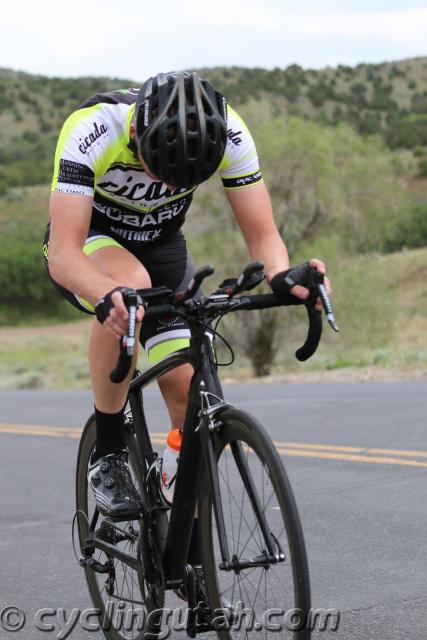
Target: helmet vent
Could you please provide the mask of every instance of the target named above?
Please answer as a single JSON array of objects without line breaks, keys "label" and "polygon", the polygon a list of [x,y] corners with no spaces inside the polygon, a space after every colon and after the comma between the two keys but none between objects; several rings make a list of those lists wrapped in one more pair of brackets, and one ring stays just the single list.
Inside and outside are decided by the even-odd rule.
[{"label": "helmet vent", "polygon": [[157,95],[152,96],[151,109],[151,119],[153,120],[158,117],[159,109],[159,99]]},{"label": "helmet vent", "polygon": [[207,123],[207,132],[209,137],[212,142],[215,142],[216,138],[216,128],[213,122],[209,121]]},{"label": "helmet vent", "polygon": [[186,89],[186,102],[189,107],[194,107],[195,103],[194,95],[192,89],[192,88],[187,82]]},{"label": "helmet vent", "polygon": [[208,116],[212,116],[213,115],[213,111],[211,106],[204,96],[202,98],[202,102],[205,114]]},{"label": "helmet vent", "polygon": [[194,114],[189,114],[187,118],[187,130],[190,132],[197,132],[198,130],[197,124],[197,120]]},{"label": "helmet vent", "polygon": [[170,118],[174,117],[178,112],[179,105],[178,98],[179,97],[175,97],[175,98],[172,102],[167,111],[167,116]]},{"label": "helmet vent", "polygon": [[198,157],[198,149],[199,147],[198,142],[195,138],[191,138],[188,140],[187,149],[188,159],[191,161],[196,161]]},{"label": "helmet vent", "polygon": [[167,127],[166,135],[166,139],[168,143],[171,143],[175,141],[177,136],[177,126],[174,122]]}]

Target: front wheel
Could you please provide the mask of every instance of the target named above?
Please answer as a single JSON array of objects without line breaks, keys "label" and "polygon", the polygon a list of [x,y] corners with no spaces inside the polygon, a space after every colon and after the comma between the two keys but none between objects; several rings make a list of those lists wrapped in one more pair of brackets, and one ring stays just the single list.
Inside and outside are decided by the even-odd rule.
[{"label": "front wheel", "polygon": [[228,553],[228,559],[221,555],[210,481],[207,472],[203,477],[198,508],[202,555],[209,601],[213,618],[212,624],[221,640],[251,638],[298,639],[308,640],[310,636],[307,621],[310,604],[309,572],[301,524],[290,484],[281,460],[270,438],[261,425],[252,416],[231,408],[221,414],[221,426],[212,436],[217,462],[220,493]]}]

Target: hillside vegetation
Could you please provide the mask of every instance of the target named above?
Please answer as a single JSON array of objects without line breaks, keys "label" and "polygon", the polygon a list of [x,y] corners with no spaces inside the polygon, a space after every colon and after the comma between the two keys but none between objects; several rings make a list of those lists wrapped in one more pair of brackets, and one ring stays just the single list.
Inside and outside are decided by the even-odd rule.
[{"label": "hillside vegetation", "polygon": [[[255,100],[262,105],[259,112],[274,115],[294,115],[332,125],[346,122],[363,135],[381,134],[389,147],[416,150],[418,157],[416,170],[427,176],[427,158],[423,149],[427,144],[427,58],[417,58],[382,64],[361,64],[356,67],[342,66],[320,70],[305,70],[297,65],[269,71],[264,69],[228,68],[201,69],[200,73],[224,92],[231,104],[240,107]],[[53,149],[59,128],[66,117],[87,97],[101,91],[140,85],[143,79],[85,78],[67,79],[47,77],[0,69],[0,195],[10,186],[37,184],[50,179]]]},{"label": "hillside vegetation", "polygon": [[[259,151],[263,173],[271,194],[278,227],[286,239],[294,264],[316,254],[326,260],[333,280],[335,306],[343,331],[336,337],[325,331],[325,340],[316,358],[304,367],[317,369],[372,365],[426,369],[427,294],[425,284],[427,262],[427,57],[390,63],[313,71],[294,66],[273,70],[229,68],[201,70],[228,98],[249,124]],[[102,78],[58,79],[0,70],[0,292],[0,325],[7,326],[81,319],[81,315],[57,295],[46,275],[41,254],[42,235],[47,219],[50,176],[55,143],[61,123],[77,104],[94,92],[140,84],[134,81]],[[238,273],[249,258],[218,179],[213,179],[199,188],[185,229],[196,265],[212,262],[217,268],[211,287],[223,277]],[[238,347],[242,369],[264,375],[290,367],[301,369],[293,362],[291,353],[305,333],[303,310],[254,314],[227,319],[223,333]],[[17,350],[12,341],[1,348],[3,384],[35,386],[61,379],[66,386],[74,375],[76,385],[88,384],[83,342],[76,346],[77,337],[58,354],[45,355],[46,343],[28,341]],[[63,378],[64,361],[71,365]]]},{"label": "hillside vegetation", "polygon": [[[370,378],[387,377],[385,370],[389,370],[391,379],[415,376],[420,377],[422,371],[427,372],[427,347],[425,338],[427,330],[427,298],[425,285],[427,274],[427,248],[385,255],[375,254],[346,258],[336,255],[330,259],[330,269],[334,282],[334,304],[341,331],[334,335],[326,326],[323,339],[316,355],[305,363],[298,363],[294,356],[295,349],[303,343],[306,329],[305,312],[301,309],[287,310],[279,316],[280,323],[275,333],[276,360],[269,373],[275,376],[309,376],[314,380],[322,372],[321,380],[330,377],[335,381],[361,378],[365,370]],[[79,314],[72,323],[48,326],[0,328],[0,388],[89,388],[89,382],[86,352],[90,323]],[[245,378],[254,376],[253,364],[238,335],[247,328],[242,325],[230,326],[231,317],[225,319],[219,330],[233,340],[236,353],[236,364],[221,371],[225,378]],[[230,355],[220,348],[220,360],[225,363]],[[139,366],[143,368],[148,365],[144,355],[140,354]],[[241,313],[241,323],[249,315]],[[218,281],[215,274],[212,278],[212,284]]]}]

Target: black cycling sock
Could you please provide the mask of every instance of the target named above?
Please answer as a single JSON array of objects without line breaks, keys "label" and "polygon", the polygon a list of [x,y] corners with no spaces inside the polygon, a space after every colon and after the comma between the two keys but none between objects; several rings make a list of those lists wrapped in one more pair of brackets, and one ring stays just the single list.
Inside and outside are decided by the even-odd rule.
[{"label": "black cycling sock", "polygon": [[193,525],[188,554],[188,561],[190,565],[196,566],[201,565],[202,561],[200,545],[199,530],[198,518],[193,519]]},{"label": "black cycling sock", "polygon": [[109,414],[101,412],[95,406],[96,430],[96,445],[93,460],[110,453],[121,451],[125,448],[124,429],[123,430],[124,416],[124,408],[117,413],[113,414]]}]

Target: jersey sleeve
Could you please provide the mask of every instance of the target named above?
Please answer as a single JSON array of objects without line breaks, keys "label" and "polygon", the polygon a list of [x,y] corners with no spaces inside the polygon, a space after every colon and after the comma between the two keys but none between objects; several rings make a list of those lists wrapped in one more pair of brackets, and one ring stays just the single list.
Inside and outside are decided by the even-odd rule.
[{"label": "jersey sleeve", "polygon": [[93,196],[96,176],[102,174],[103,164],[102,159],[105,146],[108,142],[109,130],[109,123],[103,118],[98,105],[77,110],[66,120],[60,134],[56,148],[52,186],[52,191]]},{"label": "jersey sleeve", "polygon": [[255,145],[252,137],[245,123],[235,111],[228,105],[227,110],[228,119],[227,122],[227,133],[228,137],[225,154],[219,168],[219,172],[225,189],[236,189],[255,184],[262,181],[262,175],[260,170],[259,161]]}]

